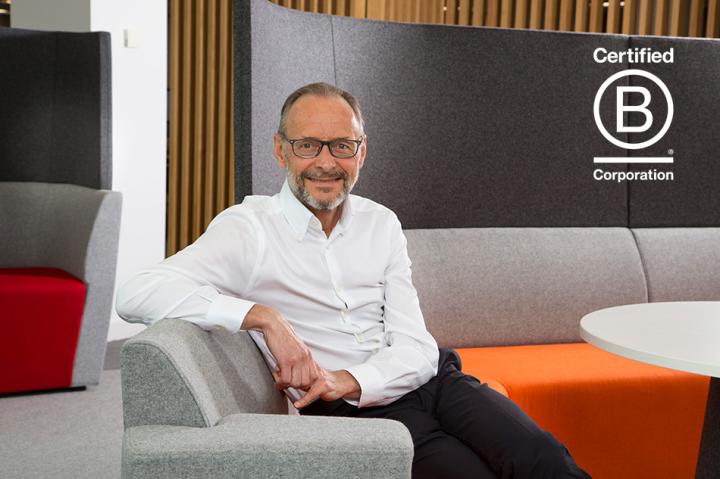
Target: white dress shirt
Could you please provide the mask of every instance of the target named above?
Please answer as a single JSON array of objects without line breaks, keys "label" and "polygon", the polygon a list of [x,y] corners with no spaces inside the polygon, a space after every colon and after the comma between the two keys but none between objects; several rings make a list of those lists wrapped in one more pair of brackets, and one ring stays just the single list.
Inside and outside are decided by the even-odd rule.
[{"label": "white dress shirt", "polygon": [[[362,387],[359,401],[345,399],[348,403],[362,407],[388,404],[425,383],[437,373],[438,351],[436,342],[426,328],[415,289],[411,281],[411,266],[400,222],[392,211],[368,199],[351,195],[343,202],[341,217],[328,238],[322,230],[320,221],[293,195],[286,181],[280,193],[273,196],[249,196],[240,204],[227,209],[214,218],[206,232],[191,245],[152,268],[142,271],[121,287],[117,296],[117,311],[126,321],[150,323],[165,318],[178,318],[190,321],[205,329],[221,326],[234,333],[239,330],[246,314],[255,303],[267,305],[279,311],[310,350],[319,365],[328,370],[346,369]],[[272,370],[276,363],[260,331],[250,330],[250,334]],[[293,402],[305,393],[290,388],[286,392]]]}]

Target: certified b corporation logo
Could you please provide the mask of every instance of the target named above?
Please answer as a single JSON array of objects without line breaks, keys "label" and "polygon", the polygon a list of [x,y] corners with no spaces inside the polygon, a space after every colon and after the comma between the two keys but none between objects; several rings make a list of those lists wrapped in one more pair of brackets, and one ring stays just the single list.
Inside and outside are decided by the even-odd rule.
[{"label": "certified b corporation logo", "polygon": [[[657,76],[643,69],[631,68],[613,74],[602,83],[595,96],[593,107],[594,120],[598,129],[604,138],[614,145],[622,149],[635,151],[650,147],[662,139],[671,126],[674,114],[673,100],[667,85]],[[615,52],[598,47],[592,55],[597,63],[673,63],[674,51],[672,47],[666,52],[653,51],[649,48],[637,48]],[[611,180],[619,182],[630,180],[673,180],[673,172],[653,169],[645,171],[605,171],[596,168],[593,175],[596,180]],[[631,156],[603,157],[594,157],[594,163],[636,164],[641,163],[673,163],[673,156],[639,156],[634,152]],[[615,101],[612,109],[615,115],[608,115],[607,102],[612,100],[613,85],[614,85]],[[642,120],[640,124],[630,124],[630,117]],[[609,97],[605,104],[606,108],[602,109],[603,97]],[[668,155],[672,155],[674,150],[668,149]],[[642,84],[652,86],[652,90]],[[605,111],[604,119],[601,112]]]},{"label": "certified b corporation logo", "polygon": [[[674,112],[674,107],[671,95],[666,85],[656,75],[640,69],[631,69],[618,72],[609,77],[600,87],[595,97],[593,113],[596,124],[603,135],[607,140],[619,147],[634,150],[641,149],[651,146],[662,138],[670,127]],[[651,138],[637,143],[625,142],[615,137],[605,128],[600,115],[600,103],[604,94],[610,85],[621,78],[633,75],[644,77],[654,82],[661,90],[667,103],[667,113],[665,121],[660,131]],[[654,121],[653,113],[648,107],[651,101],[651,94],[647,88],[640,86],[618,86],[616,97],[616,132],[622,133],[644,132],[650,129]],[[637,112],[645,116],[645,122],[640,126],[634,126],[624,125],[625,112]],[[639,93],[644,97],[641,105],[628,105],[624,103],[626,93]]]}]

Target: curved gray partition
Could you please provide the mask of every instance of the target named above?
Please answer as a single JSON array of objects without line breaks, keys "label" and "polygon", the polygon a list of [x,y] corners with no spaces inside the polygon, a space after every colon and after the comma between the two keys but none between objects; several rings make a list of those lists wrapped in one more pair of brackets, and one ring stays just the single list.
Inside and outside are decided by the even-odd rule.
[{"label": "curved gray partition", "polygon": [[[720,66],[720,42],[703,39],[668,40],[664,38],[393,23],[307,13],[285,9],[264,0],[237,1],[235,5],[236,49],[236,201],[248,194],[272,194],[278,191],[284,177],[271,158],[271,140],[284,98],[299,86],[314,81],[329,81],[357,95],[364,109],[369,154],[355,191],[395,210],[406,228],[509,226],[599,226],[712,225],[718,223],[720,193],[711,193],[709,202],[697,205],[690,185],[717,181],[720,171],[708,164],[720,147],[720,136],[709,129],[698,136],[696,118],[716,126],[719,101],[713,90]],[[592,55],[597,48],[621,52],[635,45],[665,49],[668,42],[678,45],[679,62],[663,71],[663,78],[679,99],[695,95],[683,113],[677,113],[671,129],[672,146],[678,153],[677,175],[682,181],[636,183],[594,180],[595,156],[631,156],[635,153],[612,144],[602,136],[593,117],[593,102],[600,85],[614,73],[630,68],[627,63],[597,63]],[[600,116],[614,119],[615,99],[604,97],[600,105]],[[605,171],[628,171],[626,164],[602,166]],[[682,205],[671,209],[658,208],[668,200]],[[695,107],[704,103],[709,107],[696,116]],[[664,139],[656,148],[670,148]],[[632,80],[625,78],[619,84],[629,86]],[[691,94],[684,85],[696,85]]]},{"label": "curved gray partition", "polygon": [[[720,40],[677,38],[631,37],[632,48],[651,48],[662,51],[674,49],[674,63],[643,65],[643,69],[658,76],[667,86],[672,95],[674,110],[673,123],[665,136],[655,144],[643,151],[642,155],[666,155],[672,150],[675,177],[672,182],[634,182],[630,184],[630,227],[706,226],[720,226]],[[647,80],[644,84],[648,89],[652,87]],[[632,169],[648,169],[641,166]]]},{"label": "curved gray partition", "polygon": [[94,188],[111,189],[111,154],[110,37],[108,33],[67,33],[34,31],[0,27],[0,91],[3,95],[0,110],[0,123],[4,131],[0,142],[0,181],[29,181],[74,184]]}]

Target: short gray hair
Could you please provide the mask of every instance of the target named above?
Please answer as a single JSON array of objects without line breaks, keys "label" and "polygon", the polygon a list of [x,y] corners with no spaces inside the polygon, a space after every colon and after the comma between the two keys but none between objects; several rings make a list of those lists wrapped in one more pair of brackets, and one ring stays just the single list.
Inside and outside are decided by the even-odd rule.
[{"label": "short gray hair", "polygon": [[364,130],[364,122],[358,100],[353,95],[346,91],[333,85],[322,82],[318,82],[305,85],[299,88],[289,95],[282,106],[278,133],[284,136],[286,131],[288,113],[293,104],[301,97],[305,95],[314,95],[324,97],[338,96],[344,99],[350,106],[360,126],[361,134]]}]

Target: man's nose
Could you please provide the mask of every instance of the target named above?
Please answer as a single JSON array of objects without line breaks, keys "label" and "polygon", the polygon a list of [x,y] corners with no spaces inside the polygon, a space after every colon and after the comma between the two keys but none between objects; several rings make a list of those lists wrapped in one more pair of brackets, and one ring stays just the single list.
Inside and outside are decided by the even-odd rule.
[{"label": "man's nose", "polygon": [[331,154],[329,150],[329,145],[323,145],[322,149],[317,157],[315,162],[316,166],[325,170],[334,169],[336,164],[335,158]]}]

